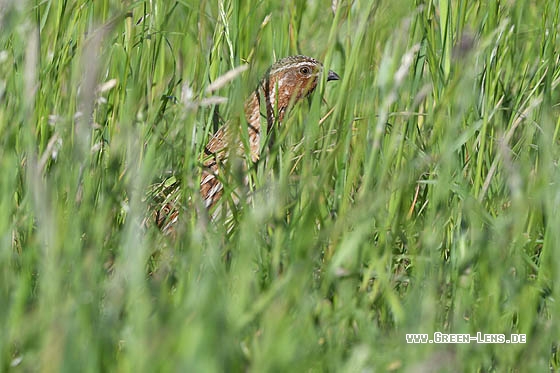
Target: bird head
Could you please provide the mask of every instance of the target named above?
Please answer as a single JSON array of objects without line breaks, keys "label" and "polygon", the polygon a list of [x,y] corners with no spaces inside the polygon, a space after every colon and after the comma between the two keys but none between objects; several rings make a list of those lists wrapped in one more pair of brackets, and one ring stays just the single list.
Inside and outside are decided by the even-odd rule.
[{"label": "bird head", "polygon": [[[259,89],[266,100],[267,118],[269,125],[274,123],[277,113],[279,122],[282,121],[287,109],[292,105],[306,97],[314,91],[323,72],[323,67],[322,63],[310,57],[299,55],[284,58],[279,60],[271,66],[259,84]],[[326,81],[335,80],[341,79],[335,72],[329,70]]]}]

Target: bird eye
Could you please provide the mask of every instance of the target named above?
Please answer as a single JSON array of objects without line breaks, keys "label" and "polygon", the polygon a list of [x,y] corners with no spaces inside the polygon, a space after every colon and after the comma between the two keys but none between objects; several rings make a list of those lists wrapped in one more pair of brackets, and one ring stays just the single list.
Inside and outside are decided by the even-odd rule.
[{"label": "bird eye", "polygon": [[310,72],[310,71],[309,67],[305,66],[300,68],[300,73],[304,75],[308,75]]}]

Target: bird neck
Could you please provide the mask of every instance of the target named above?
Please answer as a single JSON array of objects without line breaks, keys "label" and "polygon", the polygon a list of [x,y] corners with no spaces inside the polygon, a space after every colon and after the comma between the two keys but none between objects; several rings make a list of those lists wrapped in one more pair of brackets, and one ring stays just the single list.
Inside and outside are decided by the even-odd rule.
[{"label": "bird neck", "polygon": [[268,78],[260,82],[258,86],[245,101],[245,115],[250,131],[260,132],[261,128],[261,103],[264,98],[266,108],[267,130],[270,131],[275,122],[282,122],[287,104],[287,101],[282,106],[283,101],[281,97],[277,97],[277,88],[272,78]]},{"label": "bird neck", "polygon": [[249,130],[249,134],[254,133],[260,133],[261,126],[260,111],[260,101],[259,88],[258,90],[253,91],[246,101],[244,106],[245,112],[245,116],[248,124]]}]

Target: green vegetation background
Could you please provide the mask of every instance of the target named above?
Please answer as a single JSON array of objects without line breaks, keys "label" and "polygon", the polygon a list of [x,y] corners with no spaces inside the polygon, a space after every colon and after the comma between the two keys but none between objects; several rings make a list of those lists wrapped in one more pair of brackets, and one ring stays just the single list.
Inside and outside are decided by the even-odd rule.
[{"label": "green vegetation background", "polygon": [[[560,228],[559,111],[559,1],[514,1],[341,1],[182,1],[39,0],[1,2],[0,21],[0,371],[201,371],[532,371],[559,370]],[[277,140],[252,173],[252,200],[241,205],[230,223],[197,212],[200,149],[220,122],[243,123],[243,101],[268,66],[278,58],[299,53],[319,58],[343,80],[321,85],[311,101],[298,106],[277,131]],[[141,226],[152,204],[148,192],[160,181],[180,181],[180,219],[175,239],[165,237],[155,228]],[[406,344],[406,333],[525,333],[526,344]],[[228,71],[247,62],[251,68],[212,93],[207,86]]]}]

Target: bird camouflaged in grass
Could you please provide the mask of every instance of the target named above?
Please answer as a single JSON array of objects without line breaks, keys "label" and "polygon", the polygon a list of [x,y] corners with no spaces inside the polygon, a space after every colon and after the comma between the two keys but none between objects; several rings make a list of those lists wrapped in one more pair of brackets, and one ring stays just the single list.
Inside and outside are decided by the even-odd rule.
[{"label": "bird camouflaged in grass", "polygon": [[[227,160],[230,150],[230,144],[236,147],[235,151],[241,156],[249,154],[252,162],[256,162],[260,159],[261,139],[261,104],[263,99],[266,110],[266,119],[267,127],[265,133],[269,133],[274,124],[282,122],[288,109],[295,104],[310,95],[316,88],[323,70],[322,63],[313,58],[301,55],[297,55],[280,59],[270,67],[255,89],[245,102],[244,109],[247,122],[248,140],[249,148],[247,152],[244,144],[233,136],[231,125],[225,124],[214,134],[206,146],[202,162],[204,167],[200,182],[200,192],[206,208],[212,210],[222,196],[223,188],[220,171]],[[177,222],[178,210],[174,205],[167,203],[156,213],[156,222],[162,231],[169,233]],[[327,81],[341,79],[334,71],[328,71]]]}]

